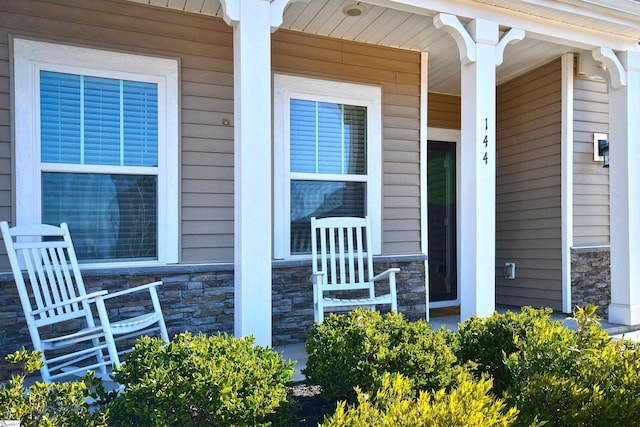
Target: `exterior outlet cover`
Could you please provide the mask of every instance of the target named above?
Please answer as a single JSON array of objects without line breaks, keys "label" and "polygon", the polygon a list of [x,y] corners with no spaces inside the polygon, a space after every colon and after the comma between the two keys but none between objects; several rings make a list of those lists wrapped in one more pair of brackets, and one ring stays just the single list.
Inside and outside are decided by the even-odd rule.
[{"label": "exterior outlet cover", "polygon": [[512,280],[516,278],[515,272],[516,268],[516,267],[515,263],[506,262],[504,268],[504,278]]}]

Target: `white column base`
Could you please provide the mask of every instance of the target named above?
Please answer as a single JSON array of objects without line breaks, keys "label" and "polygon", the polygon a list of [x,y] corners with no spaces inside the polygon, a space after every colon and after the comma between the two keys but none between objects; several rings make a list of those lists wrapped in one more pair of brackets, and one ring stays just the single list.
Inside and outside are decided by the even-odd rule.
[{"label": "white column base", "polygon": [[640,325],[640,305],[610,304],[609,309],[609,316],[608,321],[611,323],[623,325]]}]

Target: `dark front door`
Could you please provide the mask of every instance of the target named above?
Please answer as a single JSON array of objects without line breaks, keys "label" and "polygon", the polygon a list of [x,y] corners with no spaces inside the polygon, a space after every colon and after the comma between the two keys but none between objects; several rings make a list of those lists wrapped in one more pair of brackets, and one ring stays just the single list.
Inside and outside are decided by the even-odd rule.
[{"label": "dark front door", "polygon": [[430,302],[455,300],[458,298],[457,281],[456,188],[456,143],[428,141],[428,232],[429,298]]}]

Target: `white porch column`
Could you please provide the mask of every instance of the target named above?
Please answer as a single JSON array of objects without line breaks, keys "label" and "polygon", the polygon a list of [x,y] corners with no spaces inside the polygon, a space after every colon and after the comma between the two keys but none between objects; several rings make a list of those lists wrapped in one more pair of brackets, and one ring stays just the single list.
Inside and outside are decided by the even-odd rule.
[{"label": "white porch column", "polygon": [[460,220],[461,244],[460,255],[461,322],[475,314],[481,317],[491,316],[495,309],[495,249],[496,151],[495,144],[496,104],[496,84],[495,67],[501,63],[505,46],[511,41],[521,40],[525,33],[520,30],[512,30],[499,41],[499,28],[496,22],[483,19],[472,20],[465,28],[455,16],[440,14],[434,17],[434,25],[447,31],[457,43],[461,56],[461,97],[462,101],[461,158],[461,192],[460,199],[462,216]]},{"label": "white porch column", "polygon": [[234,62],[234,261],[234,335],[239,336],[254,335],[258,345],[272,346],[272,298],[271,294],[272,274],[271,268],[272,258],[272,216],[271,104],[271,29],[280,25],[286,0],[222,0],[225,21],[233,26]]},{"label": "white porch column", "polygon": [[609,75],[609,97],[610,195],[611,287],[611,303],[609,307],[609,322],[627,325],[640,324],[640,127],[640,52],[625,51],[616,55],[609,49],[601,48],[593,51],[593,56],[605,64]]}]

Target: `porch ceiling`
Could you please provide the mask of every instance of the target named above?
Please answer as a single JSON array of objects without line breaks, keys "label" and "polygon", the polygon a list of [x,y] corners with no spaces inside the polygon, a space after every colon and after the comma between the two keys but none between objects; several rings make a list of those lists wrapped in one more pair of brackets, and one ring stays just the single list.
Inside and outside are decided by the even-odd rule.
[{"label": "porch ceiling", "polygon": [[[411,50],[429,52],[429,90],[433,92],[460,94],[460,65],[458,49],[452,38],[445,32],[434,28],[432,17],[438,11],[427,9],[426,4],[433,8],[443,6],[449,9],[456,7],[472,16],[482,15],[490,19],[498,14],[507,16],[509,22],[545,20],[555,25],[565,25],[578,32],[582,29],[593,37],[595,31],[635,43],[640,37],[640,3],[630,0],[615,1],[609,0],[437,0],[429,2],[421,0],[398,1],[394,0],[313,0],[305,2],[291,3],[285,10],[282,27],[291,30],[366,43]],[[580,46],[581,42],[562,44],[534,30],[525,28],[528,36],[519,43],[508,46],[505,52],[503,64],[497,68],[497,80],[499,84],[548,62],[567,52],[578,52],[589,46]],[[128,0],[137,3],[220,17],[224,16],[219,0]],[[365,7],[364,12],[358,17],[347,16],[342,12],[345,6],[357,3]],[[464,13],[459,13],[462,23],[470,20],[464,18]]]}]

